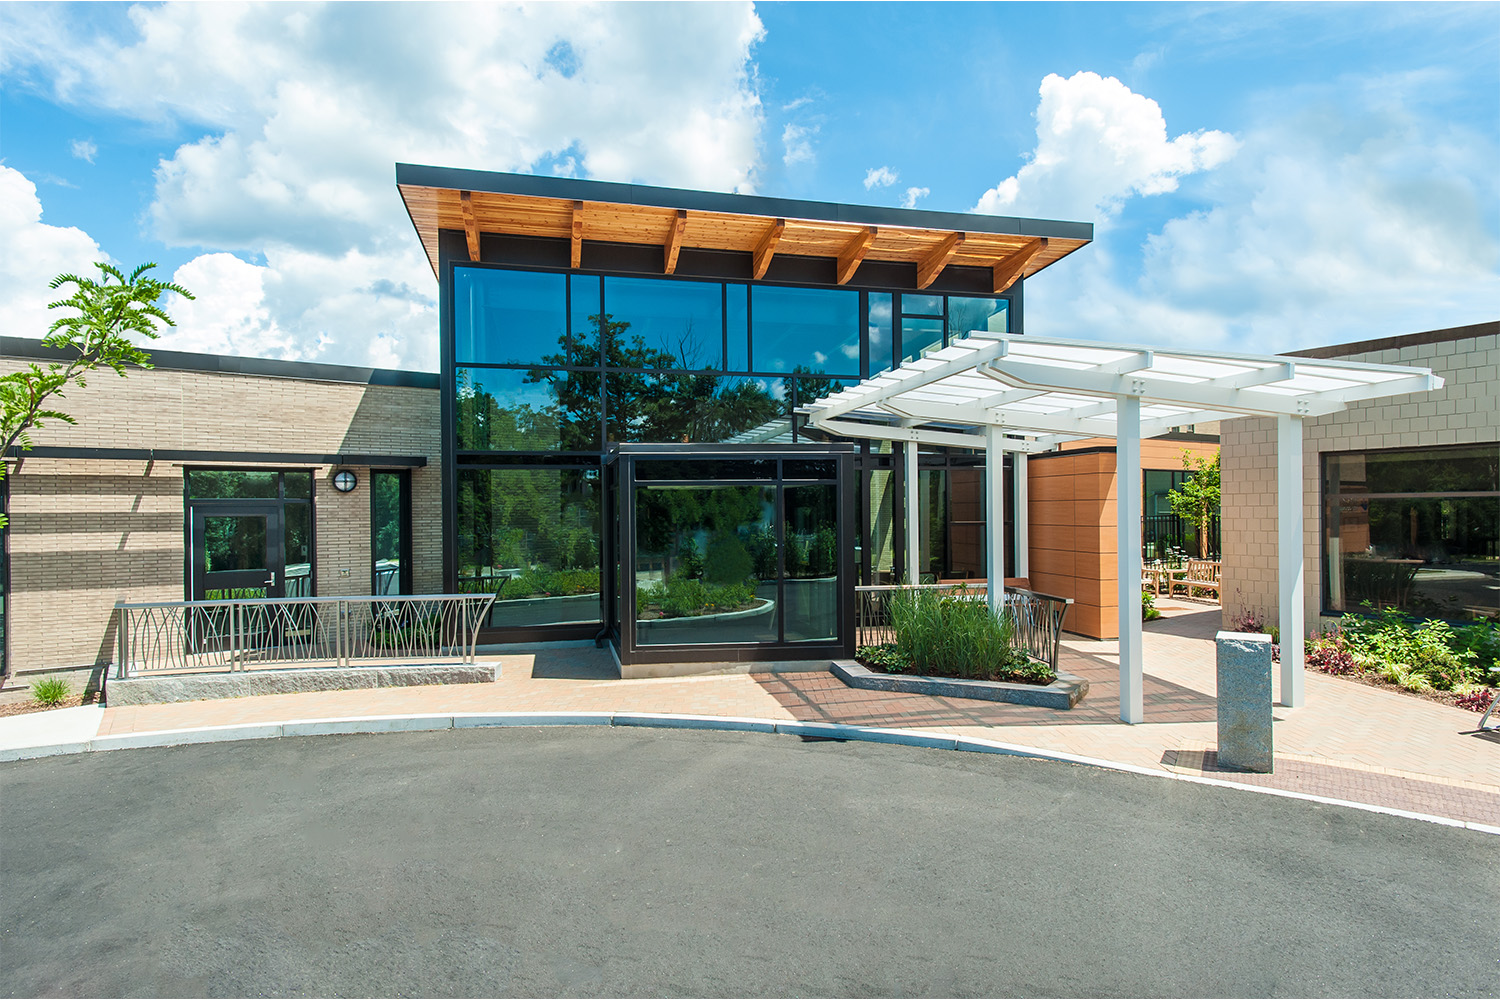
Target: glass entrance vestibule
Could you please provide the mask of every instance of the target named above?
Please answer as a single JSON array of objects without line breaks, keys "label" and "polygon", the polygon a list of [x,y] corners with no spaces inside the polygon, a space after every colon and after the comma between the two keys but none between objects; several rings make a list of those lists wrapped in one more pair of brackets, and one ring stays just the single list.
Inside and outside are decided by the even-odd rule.
[{"label": "glass entrance vestibule", "polygon": [[721,446],[639,445],[613,447],[606,460],[606,545],[613,568],[605,580],[609,640],[622,664],[800,659],[853,655],[853,445]]}]

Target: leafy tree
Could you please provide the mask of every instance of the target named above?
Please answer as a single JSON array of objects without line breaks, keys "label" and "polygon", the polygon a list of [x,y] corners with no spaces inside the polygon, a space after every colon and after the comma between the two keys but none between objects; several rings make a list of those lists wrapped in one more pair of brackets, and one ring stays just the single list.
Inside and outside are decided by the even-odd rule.
[{"label": "leafy tree", "polygon": [[1220,453],[1216,450],[1211,459],[1195,458],[1185,450],[1183,454],[1183,467],[1193,473],[1188,480],[1167,494],[1174,513],[1180,518],[1196,526],[1199,558],[1207,557],[1209,518],[1219,510],[1221,501],[1220,468]]},{"label": "leafy tree", "polygon": [[48,304],[49,309],[69,309],[74,313],[55,319],[43,341],[44,345],[78,354],[72,359],[43,366],[33,363],[18,372],[0,376],[0,454],[8,454],[14,446],[28,451],[32,445],[29,431],[43,427],[48,420],[76,424],[75,419],[55,406],[71,387],[85,388],[88,376],[103,366],[125,378],[127,366],[151,369],[149,355],[132,341],[132,335],[155,340],[157,324],[176,325],[158,302],[169,291],[191,300],[195,297],[181,286],[149,277],[146,273],[157,265],[150,263],[137,267],[128,277],[110,264],[95,263],[102,275],[100,282],[64,273],[49,282],[49,290],[74,285],[71,296]]}]

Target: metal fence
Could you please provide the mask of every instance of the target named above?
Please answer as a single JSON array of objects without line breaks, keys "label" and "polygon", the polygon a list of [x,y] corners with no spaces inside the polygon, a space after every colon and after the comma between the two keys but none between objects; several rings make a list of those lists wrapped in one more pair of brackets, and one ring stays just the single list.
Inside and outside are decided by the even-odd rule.
[{"label": "metal fence", "polygon": [[[1058,664],[1061,633],[1067,610],[1074,600],[1018,588],[1007,588],[1004,592],[1005,611],[1010,617],[1014,626],[1016,643],[1030,655],[1049,664],[1055,672]],[[889,600],[894,593],[913,590],[936,591],[940,596],[977,600],[987,600],[987,585],[983,582],[960,584],[881,585],[856,587],[856,645],[875,645],[895,641],[895,631],[890,621]]]},{"label": "metal fence", "polygon": [[488,616],[495,594],[255,599],[150,603],[117,603],[118,625],[116,676],[122,678],[156,672],[222,672],[281,667],[342,667],[355,663],[434,661],[473,663],[479,630]]}]

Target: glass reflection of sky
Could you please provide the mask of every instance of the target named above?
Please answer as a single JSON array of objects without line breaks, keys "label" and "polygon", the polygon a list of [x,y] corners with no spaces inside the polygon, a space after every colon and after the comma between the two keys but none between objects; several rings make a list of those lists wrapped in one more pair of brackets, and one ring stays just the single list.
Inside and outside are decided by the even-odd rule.
[{"label": "glass reflection of sky", "polygon": [[566,328],[566,277],[558,274],[466,267],[455,270],[454,285],[456,359],[460,363],[535,363],[559,353]]},{"label": "glass reflection of sky", "polygon": [[799,367],[841,375],[857,376],[859,353],[859,295],[854,291],[757,286],[752,288],[751,312],[753,324],[752,363],[758,371],[791,371]]}]

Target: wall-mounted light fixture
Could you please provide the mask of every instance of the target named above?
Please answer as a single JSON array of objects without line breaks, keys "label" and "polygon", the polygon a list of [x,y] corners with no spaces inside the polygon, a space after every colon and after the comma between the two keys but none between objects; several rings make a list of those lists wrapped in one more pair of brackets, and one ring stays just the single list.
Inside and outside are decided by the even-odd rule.
[{"label": "wall-mounted light fixture", "polygon": [[338,492],[345,493],[351,492],[356,488],[358,481],[356,474],[346,469],[336,472],[332,479],[333,486]]}]

